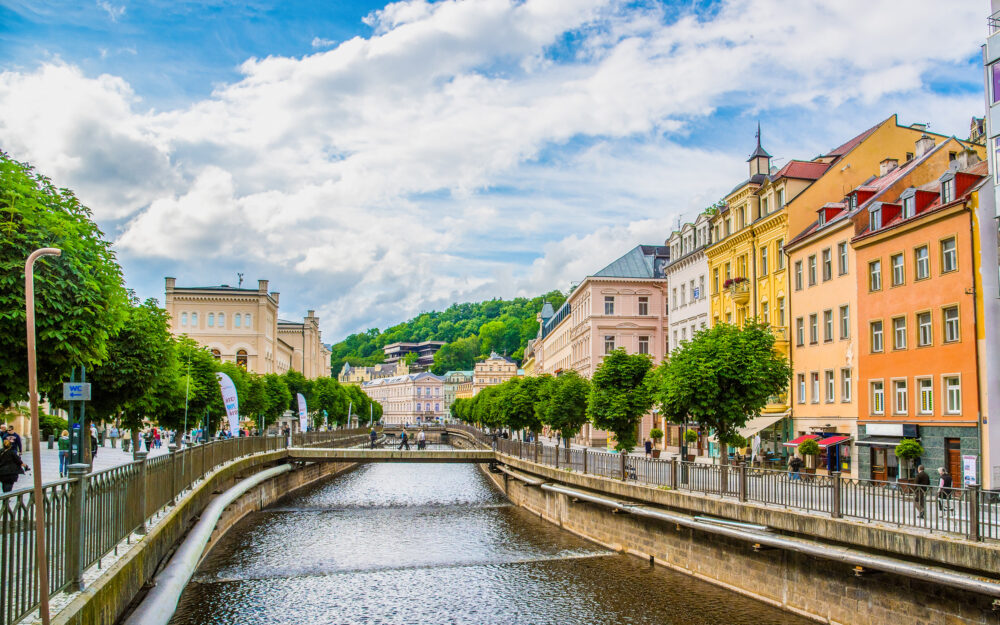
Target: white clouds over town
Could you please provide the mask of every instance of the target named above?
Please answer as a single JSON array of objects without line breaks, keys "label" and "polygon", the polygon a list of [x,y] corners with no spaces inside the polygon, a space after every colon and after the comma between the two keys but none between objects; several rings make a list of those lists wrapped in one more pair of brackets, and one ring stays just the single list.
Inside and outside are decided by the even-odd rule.
[{"label": "white clouds over town", "polygon": [[[143,275],[176,275],[183,285],[227,282],[236,271],[271,280],[285,305],[319,310],[327,339],[336,339],[367,319],[386,324],[454,302],[494,296],[533,295],[580,279],[637,243],[662,243],[677,217],[712,203],[744,176],[745,155],[752,147],[752,119],[765,116],[772,154],[807,159],[858,132],[857,118],[874,123],[897,111],[903,121],[933,121],[938,132],[959,133],[984,106],[972,87],[941,90],[934,80],[941,67],[960,68],[976,83],[975,59],[984,29],[979,3],[950,3],[946,12],[936,0],[897,2],[846,0],[832,4],[779,0],[732,0],[703,15],[612,0],[488,0],[427,2],[407,0],[364,17],[372,34],[336,43],[317,36],[305,56],[247,59],[240,80],[216,86],[211,95],[168,110],[154,110],[121,77],[89,74],[73,63],[52,58],[37,67],[0,73],[0,147],[77,191],[115,240],[123,263],[144,267]],[[161,292],[161,281],[132,285],[147,296]]]}]

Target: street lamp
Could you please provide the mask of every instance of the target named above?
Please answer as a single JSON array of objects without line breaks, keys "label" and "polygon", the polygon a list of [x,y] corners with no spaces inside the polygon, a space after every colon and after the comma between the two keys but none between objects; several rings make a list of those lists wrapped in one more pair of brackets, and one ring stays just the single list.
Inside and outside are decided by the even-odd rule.
[{"label": "street lamp", "polygon": [[38,258],[44,256],[61,256],[61,250],[56,248],[43,248],[35,251],[27,258],[25,266],[25,285],[28,377],[31,429],[34,491],[36,563],[39,583],[40,614],[43,625],[49,625],[49,595],[47,561],[45,543],[44,500],[43,494],[38,415],[38,403],[35,340],[35,320],[33,282],[33,265]]}]

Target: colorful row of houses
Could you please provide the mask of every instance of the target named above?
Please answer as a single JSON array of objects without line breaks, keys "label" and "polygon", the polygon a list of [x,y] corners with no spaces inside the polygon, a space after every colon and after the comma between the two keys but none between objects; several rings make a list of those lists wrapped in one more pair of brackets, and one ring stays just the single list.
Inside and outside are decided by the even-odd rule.
[{"label": "colorful row of houses", "polygon": [[[648,353],[656,362],[704,328],[723,323],[743,324],[752,321],[768,324],[777,338],[776,348],[790,360],[794,373],[788,391],[775,397],[741,432],[759,453],[786,456],[805,438],[816,438],[822,450],[819,469],[879,480],[898,477],[894,448],[904,437],[921,439],[928,467],[944,466],[972,481],[990,486],[989,452],[982,426],[988,422],[985,371],[978,362],[989,346],[983,313],[983,271],[997,273],[996,263],[983,268],[981,249],[998,244],[991,199],[981,211],[980,192],[994,193],[983,145],[929,132],[925,125],[901,126],[894,115],[822,155],[777,166],[759,141],[748,159],[748,175],[718,204],[668,236],[664,245],[641,245],[580,283],[559,310],[542,310],[539,335],[526,350],[525,371],[537,374],[573,369],[589,377],[607,351],[623,346],[630,353]],[[643,436],[656,424],[667,432],[661,447],[679,453],[682,431],[649,414],[642,425]],[[710,432],[702,432],[689,451],[705,458],[725,452],[714,445]],[[586,428],[578,442],[599,445],[607,434]]]}]

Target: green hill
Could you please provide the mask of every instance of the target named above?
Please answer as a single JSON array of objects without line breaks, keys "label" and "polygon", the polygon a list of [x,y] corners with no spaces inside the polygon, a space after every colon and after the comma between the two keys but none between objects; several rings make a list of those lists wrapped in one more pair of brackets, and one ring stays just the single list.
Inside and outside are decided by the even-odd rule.
[{"label": "green hill", "polygon": [[383,346],[402,341],[444,341],[448,343],[436,354],[433,372],[439,374],[452,370],[472,370],[475,360],[488,356],[491,351],[506,354],[517,360],[521,360],[526,342],[537,335],[538,325],[536,317],[544,301],[549,301],[556,310],[565,301],[565,295],[556,289],[544,295],[533,298],[495,299],[486,302],[454,304],[444,311],[427,312],[383,331],[373,328],[361,333],[353,334],[332,346],[331,367],[335,375],[339,373],[345,362],[355,365],[372,365],[383,361]]}]

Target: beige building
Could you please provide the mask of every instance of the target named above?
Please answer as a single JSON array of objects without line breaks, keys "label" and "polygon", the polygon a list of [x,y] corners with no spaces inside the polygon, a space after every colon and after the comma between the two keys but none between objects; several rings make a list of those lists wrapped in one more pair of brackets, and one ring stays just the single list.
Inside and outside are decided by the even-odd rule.
[{"label": "beige building", "polygon": [[283,373],[293,368],[309,378],[329,376],[330,353],[321,340],[318,318],[311,309],[301,323],[279,320],[279,292],[268,292],[268,280],[258,280],[258,289],[234,287],[227,285],[204,287],[177,287],[175,278],[165,278],[165,308],[171,319],[171,331],[176,335],[187,335],[210,350],[217,359],[235,363],[254,373]]},{"label": "beige building", "polygon": [[498,355],[494,351],[488,358],[482,361],[475,363],[472,382],[473,395],[477,394],[484,388],[501,384],[517,376],[518,372],[518,367],[516,362],[505,356]]},{"label": "beige building", "polygon": [[468,393],[468,397],[472,396],[473,371],[467,371],[456,370],[444,373],[444,393],[446,409],[449,409],[454,400],[459,397],[458,393],[465,389]]},{"label": "beige building", "polygon": [[346,362],[338,376],[338,381],[343,384],[347,384],[360,385],[366,382],[378,379],[401,376],[411,372],[402,359],[392,363],[381,363],[371,366],[353,366]]},{"label": "beige building", "polygon": [[383,410],[382,423],[394,425],[426,423],[444,419],[448,414],[444,396],[444,378],[427,372],[372,380],[361,384],[361,389],[373,400],[379,403]]}]

